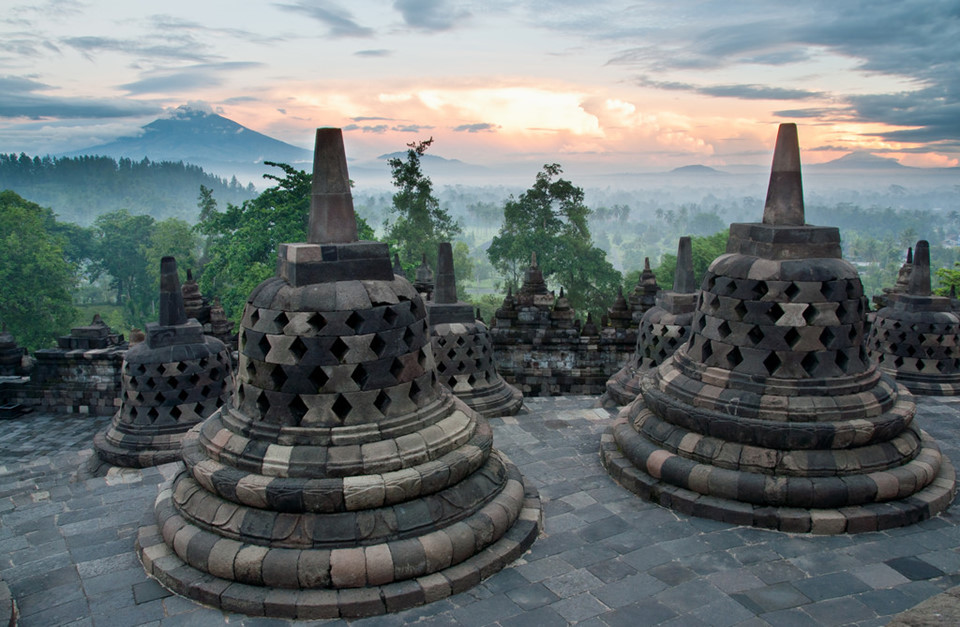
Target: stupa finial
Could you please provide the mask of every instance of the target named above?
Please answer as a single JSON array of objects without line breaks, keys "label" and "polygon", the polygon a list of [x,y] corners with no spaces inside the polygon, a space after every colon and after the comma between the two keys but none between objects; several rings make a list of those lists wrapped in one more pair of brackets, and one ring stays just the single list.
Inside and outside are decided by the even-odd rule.
[{"label": "stupa finial", "polygon": [[531,261],[530,265],[535,268],[538,267],[536,252],[532,252],[531,255]]},{"label": "stupa finial", "polygon": [[911,264],[913,264],[914,253],[913,252],[913,247],[908,247],[908,250],[906,259],[906,263]]},{"label": "stupa finial", "polygon": [[647,272],[651,271],[651,269],[649,257],[645,257],[644,262],[644,271]]},{"label": "stupa finial", "polygon": [[[457,302],[457,292],[455,279],[453,262],[452,247],[449,242],[444,242],[439,244],[438,249],[438,263],[436,277],[436,286],[434,294],[434,302],[437,304],[452,304]],[[426,258],[424,253],[424,263],[426,263]]]},{"label": "stupa finial", "polygon": [[186,324],[187,320],[175,258],[171,256],[161,258],[160,281],[159,325],[164,326],[169,326]]},{"label": "stupa finial", "polygon": [[316,130],[311,202],[308,233],[308,242],[312,244],[347,243],[359,241],[341,128],[320,128]]},{"label": "stupa finial", "polygon": [[679,239],[674,281],[673,291],[679,293],[694,293],[697,288],[694,275],[692,257],[692,244],[690,236],[684,236]]},{"label": "stupa finial", "polygon": [[908,293],[917,296],[928,296],[931,294],[929,244],[926,240],[921,240],[916,243],[914,254],[914,260],[909,282]]},{"label": "stupa finial", "polygon": [[776,143],[762,222],[766,224],[780,226],[803,226],[805,222],[800,160],[799,145],[796,123],[785,123],[780,125]]}]

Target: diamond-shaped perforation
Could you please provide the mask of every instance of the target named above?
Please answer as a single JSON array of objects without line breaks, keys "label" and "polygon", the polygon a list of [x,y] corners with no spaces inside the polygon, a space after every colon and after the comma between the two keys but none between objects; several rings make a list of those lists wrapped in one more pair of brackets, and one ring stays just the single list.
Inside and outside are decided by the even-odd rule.
[{"label": "diamond-shaped perforation", "polygon": [[411,384],[408,395],[411,401],[416,402],[422,391],[420,387],[416,381],[412,381]]},{"label": "diamond-shaped perforation", "polygon": [[475,385],[477,380],[475,376],[471,373],[468,377],[467,379],[467,383],[471,386]]},{"label": "diamond-shaped perforation", "polygon": [[182,374],[183,373],[189,368],[189,365],[185,362],[181,362],[183,361],[177,363],[176,368],[178,372]]},{"label": "diamond-shaped perforation", "polygon": [[[765,336],[763,332],[759,326],[753,325],[747,335],[747,336],[754,345],[759,344],[763,340]],[[681,326],[680,331],[681,337],[685,331]]]},{"label": "diamond-shaped perforation", "polygon": [[364,318],[356,311],[353,311],[350,316],[346,319],[345,324],[352,329],[354,333],[358,333],[364,322]]},{"label": "diamond-shaped perforation", "polygon": [[[246,372],[249,379],[254,379],[256,376],[256,369],[255,362],[251,360],[247,360],[245,368]],[[191,378],[191,382],[195,385],[198,380],[199,382],[199,376],[195,375]]]},{"label": "diamond-shaped perforation", "polygon": [[181,403],[185,402],[189,396],[189,392],[186,390],[181,390],[177,396]]},{"label": "diamond-shaped perforation", "polygon": [[294,356],[298,362],[305,356],[308,351],[308,348],[305,344],[300,337],[296,337],[293,341],[290,346],[290,351]]},{"label": "diamond-shaped perforation", "polygon": [[819,339],[820,343],[825,347],[830,347],[836,339],[836,335],[834,331],[831,327],[824,327],[820,334]]},{"label": "diamond-shaped perforation", "polygon": [[221,377],[221,370],[218,368],[214,368],[210,369],[209,374],[210,378],[214,381],[218,381]]},{"label": "diamond-shaped perforation", "polygon": [[818,313],[815,304],[808,304],[804,309],[802,315],[804,319],[808,325],[812,325]]},{"label": "diamond-shaped perforation", "polygon": [[166,382],[168,386],[172,389],[176,389],[178,387],[179,383],[178,379],[175,377],[171,376],[166,379]]},{"label": "diamond-shaped perforation", "polygon": [[151,407],[147,412],[148,417],[152,420],[156,420],[159,416],[159,410],[155,407]]},{"label": "diamond-shaped perforation", "polygon": [[288,377],[283,367],[284,366],[276,365],[271,370],[270,376],[274,389],[280,391],[288,379]]},{"label": "diamond-shaped perforation", "polygon": [[458,335],[456,339],[456,344],[459,346],[463,346],[465,342],[464,338],[462,335]]},{"label": "diamond-shaped perforation", "polygon": [[721,339],[723,339],[729,336],[731,332],[730,326],[729,326],[728,322],[724,320],[718,327],[718,333]]},{"label": "diamond-shaped perforation", "polygon": [[327,324],[325,317],[319,313],[315,313],[307,320],[307,324],[316,332],[321,331]]},{"label": "diamond-shaped perforation", "polygon": [[269,352],[271,348],[271,344],[270,343],[267,335],[263,335],[258,343],[258,347],[262,353],[265,357]]},{"label": "diamond-shaped perforation", "polygon": [[330,349],[333,356],[341,363],[343,363],[345,357],[349,350],[349,346],[339,337],[337,337],[332,344]]},{"label": "diamond-shaped perforation", "polygon": [[403,335],[402,339],[409,349],[413,348],[416,338],[416,334],[408,327],[405,331]]},{"label": "diamond-shaped perforation", "polygon": [[845,351],[841,350],[836,352],[835,361],[836,365],[842,370],[840,371],[846,372],[849,364],[849,358]]},{"label": "diamond-shaped perforation", "polygon": [[742,363],[743,357],[738,347],[733,347],[727,354],[726,359],[728,368],[733,369]]},{"label": "diamond-shaped perforation", "polygon": [[791,327],[787,331],[784,336],[784,339],[791,348],[795,348],[796,344],[800,341],[801,337],[800,333],[796,329]]},{"label": "diamond-shaped perforation", "polygon": [[178,420],[182,413],[179,407],[175,406],[170,409],[169,414],[174,420]]},{"label": "diamond-shaped perforation", "polygon": [[819,364],[819,362],[816,353],[812,352],[808,352],[801,361],[801,366],[809,376],[813,376],[815,371]]},{"label": "diamond-shaped perforation", "polygon": [[351,374],[351,378],[358,386],[362,391],[369,378],[369,374],[366,369],[362,364],[358,364]]},{"label": "diamond-shaped perforation", "polygon": [[345,397],[341,393],[333,404],[331,408],[335,415],[342,421],[347,418],[352,408],[352,406]]},{"label": "diamond-shaped perforation", "polygon": [[378,357],[382,356],[384,351],[388,344],[381,338],[379,334],[375,334],[370,343],[370,348]]},{"label": "diamond-shaped perforation", "polygon": [[404,365],[402,361],[398,358],[394,358],[389,370],[392,376],[398,381],[404,369]]},{"label": "diamond-shaped perforation", "polygon": [[702,359],[705,363],[713,354],[712,342],[709,340],[704,340],[703,346],[701,350],[702,355]]},{"label": "diamond-shaped perforation", "polygon": [[738,301],[734,308],[734,312],[737,316],[739,320],[743,320],[749,311],[743,301]]},{"label": "diamond-shaped perforation", "polygon": [[309,409],[302,399],[299,395],[294,395],[292,400],[289,402],[288,407],[290,413],[297,423],[301,422],[303,418]]},{"label": "diamond-shaped perforation", "polygon": [[136,369],[136,373],[139,375],[143,375],[146,373],[146,369],[145,365],[141,363],[141,364],[138,365]]},{"label": "diamond-shaped perforation", "polygon": [[393,307],[384,307],[383,315],[383,319],[386,324],[391,327],[394,325],[399,316]]},{"label": "diamond-shaped perforation", "polygon": [[386,415],[388,409],[392,401],[389,396],[385,392],[381,390],[374,401],[374,405],[382,414]]},{"label": "diamond-shaped perforation", "polygon": [[281,334],[284,327],[289,323],[289,319],[285,312],[281,311],[274,318],[274,323],[279,327]]},{"label": "diamond-shaped perforation", "polygon": [[[838,320],[842,323],[846,317],[847,313],[846,307],[840,301],[837,308],[836,313]],[[895,328],[899,328],[899,323],[895,323]]]},{"label": "diamond-shaped perforation", "polygon": [[782,361],[775,352],[771,352],[763,361],[763,364],[765,368],[770,375],[773,375],[776,371],[782,364]]},{"label": "diamond-shaped perforation", "polygon": [[784,312],[780,305],[777,303],[772,303],[771,307],[767,310],[766,315],[770,322],[775,323],[783,316]]},{"label": "diamond-shaped perforation", "polygon": [[257,398],[256,405],[261,415],[265,415],[268,411],[270,407],[270,403],[268,398],[265,392],[261,392]]},{"label": "diamond-shaped perforation", "polygon": [[768,284],[764,281],[757,281],[754,285],[751,290],[755,300],[759,300],[763,298],[768,292]]},{"label": "diamond-shaped perforation", "polygon": [[439,364],[438,362],[436,369],[438,373],[443,374],[447,369],[446,365],[442,360]]},{"label": "diamond-shaped perforation", "polygon": [[802,291],[796,283],[792,282],[784,291],[784,293],[791,301]]},{"label": "diamond-shaped perforation", "polygon": [[314,368],[309,377],[310,381],[315,387],[317,391],[321,390],[326,385],[329,380],[329,376],[325,372],[322,367],[318,366]]},{"label": "diamond-shaped perforation", "polygon": [[251,326],[255,326],[259,322],[260,318],[260,310],[255,307],[251,313],[250,318]]}]

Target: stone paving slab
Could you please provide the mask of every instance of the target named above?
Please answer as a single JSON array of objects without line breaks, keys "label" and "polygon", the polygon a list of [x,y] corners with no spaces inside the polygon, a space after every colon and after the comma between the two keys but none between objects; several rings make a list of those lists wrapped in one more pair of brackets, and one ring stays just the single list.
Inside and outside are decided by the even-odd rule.
[{"label": "stone paving slab", "polygon": [[[743,625],[878,625],[951,624],[960,613],[960,558],[960,510],[956,504],[939,517],[911,527],[857,535],[827,536],[793,535],[686,517],[643,501],[614,483],[599,464],[599,436],[612,421],[613,411],[594,408],[596,397],[525,399],[526,410],[515,417],[492,419],[496,443],[540,491],[545,517],[544,534],[521,559],[469,591],[397,614],[353,621],[360,625],[583,625]],[[109,417],[31,414],[5,423],[0,439],[0,573],[20,611],[19,625],[278,625],[307,623],[223,613],[172,594],[145,574],[133,550],[140,521],[149,521],[158,485],[175,474],[177,464],[139,470],[110,469],[106,476],[82,479],[78,471],[92,452],[92,435],[108,423]],[[919,399],[918,421],[954,460],[960,459],[960,399]]]}]

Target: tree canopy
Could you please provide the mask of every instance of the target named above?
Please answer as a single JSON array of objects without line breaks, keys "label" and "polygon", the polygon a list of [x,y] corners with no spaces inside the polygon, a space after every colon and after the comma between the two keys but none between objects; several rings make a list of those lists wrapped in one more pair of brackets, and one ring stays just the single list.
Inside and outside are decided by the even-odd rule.
[{"label": "tree canopy", "polygon": [[517,286],[533,252],[537,254],[538,265],[550,285],[564,286],[571,303],[578,311],[599,313],[611,302],[622,277],[607,260],[605,252],[593,245],[587,220],[592,211],[584,204],[584,191],[561,177],[562,170],[560,164],[546,164],[537,175],[533,186],[515,199],[512,195],[504,206],[503,224],[487,251],[491,263],[510,284]]},{"label": "tree canopy", "polygon": [[[386,224],[386,239],[393,251],[399,254],[403,266],[409,279],[425,253],[429,265],[436,271],[438,244],[451,241],[462,232],[461,227],[440,204],[433,192],[432,180],[424,174],[421,167],[421,158],[434,141],[431,137],[429,140],[408,144],[406,159],[393,158],[388,161],[391,170],[393,183],[397,190],[393,197],[392,213],[396,215],[394,220]],[[458,275],[462,272],[455,265]]]},{"label": "tree canopy", "polygon": [[63,236],[57,233],[57,225],[54,212],[28,201],[10,190],[0,192],[0,320],[8,325],[8,329],[21,344],[31,350],[51,346],[58,335],[68,332],[76,314],[72,304],[71,292],[76,282],[76,266],[65,259]]},{"label": "tree canopy", "polygon": [[[201,191],[199,202],[203,216],[196,229],[208,237],[207,262],[198,281],[204,294],[219,297],[228,316],[235,320],[240,317],[246,299],[256,285],[275,274],[276,266],[276,253],[281,242],[306,242],[311,198],[311,175],[286,164],[266,163],[283,171],[283,176],[263,175],[277,183],[257,197],[238,206],[229,203],[225,212],[218,211],[210,195]],[[361,240],[374,240],[373,230],[358,216],[358,232]]]}]

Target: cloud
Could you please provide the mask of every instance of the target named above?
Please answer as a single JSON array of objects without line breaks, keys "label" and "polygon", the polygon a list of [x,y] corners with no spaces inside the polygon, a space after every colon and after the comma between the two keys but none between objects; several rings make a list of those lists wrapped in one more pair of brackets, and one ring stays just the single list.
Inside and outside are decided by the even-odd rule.
[{"label": "cloud", "polygon": [[394,118],[383,117],[373,116],[359,116],[350,118],[353,122],[374,121],[394,121]]},{"label": "cloud", "polygon": [[353,18],[351,13],[332,2],[321,0],[310,2],[306,0],[302,0],[293,4],[275,4],[282,9],[303,14],[322,23],[328,27],[328,35],[334,37],[371,37],[374,33],[373,29],[359,25]]},{"label": "cloud", "polygon": [[0,118],[18,118],[22,117],[32,119],[55,118],[109,118],[143,116],[161,112],[161,108],[153,104],[133,100],[117,99],[84,99],[72,97],[62,97],[46,95],[38,92],[51,91],[52,87],[29,78],[17,76],[0,77]]},{"label": "cloud", "polygon": [[353,53],[355,56],[366,57],[386,57],[392,55],[392,51],[385,49],[368,49],[366,50],[360,50]]},{"label": "cloud", "polygon": [[224,84],[224,72],[244,70],[262,65],[254,62],[226,62],[224,63],[200,64],[181,68],[154,70],[144,73],[143,78],[119,86],[131,94],[162,93],[191,91]]},{"label": "cloud", "polygon": [[358,130],[364,133],[382,134],[389,130],[389,126],[384,124],[371,126],[363,126],[355,124],[348,124],[341,129],[344,131],[356,131]]},{"label": "cloud", "polygon": [[493,132],[500,126],[489,123],[473,123],[471,124],[465,124],[454,127],[452,131],[459,132],[466,132],[470,133],[485,132]]},{"label": "cloud", "polygon": [[408,124],[406,125],[400,125],[391,127],[391,130],[396,132],[413,133],[418,133],[422,132],[426,130],[432,130],[436,126],[428,125]]},{"label": "cloud", "polygon": [[688,91],[708,96],[736,98],[750,100],[801,100],[823,96],[820,92],[798,89],[791,89],[752,84],[733,84],[700,86],[687,83],[650,80],[646,77],[640,77],[637,82],[642,86],[668,90]]},{"label": "cloud", "polygon": [[443,0],[394,0],[394,7],[402,16],[407,25],[420,30],[429,31],[442,31],[452,29],[459,22],[469,17],[470,12],[450,5],[454,4]]},{"label": "cloud", "polygon": [[93,53],[102,52],[117,52],[141,57],[169,59],[202,62],[212,60],[217,57],[201,52],[207,47],[200,42],[191,37],[181,37],[173,38],[167,43],[157,43],[146,45],[142,41],[95,36],[79,36],[60,39],[61,44],[75,49],[85,56],[89,60],[94,60]]}]

